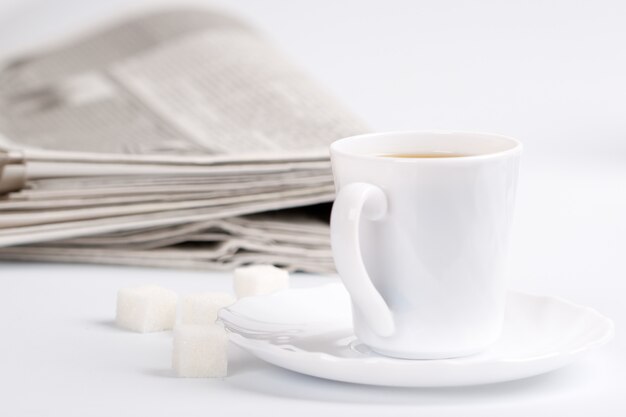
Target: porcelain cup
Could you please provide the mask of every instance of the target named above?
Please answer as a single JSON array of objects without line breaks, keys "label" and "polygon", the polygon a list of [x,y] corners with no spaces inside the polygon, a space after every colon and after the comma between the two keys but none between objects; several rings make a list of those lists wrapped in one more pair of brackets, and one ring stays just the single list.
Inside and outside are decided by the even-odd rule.
[{"label": "porcelain cup", "polygon": [[[506,265],[521,150],[521,142],[509,137],[483,133],[436,131],[417,131],[368,134],[341,139],[331,144],[330,151],[337,194],[331,217],[331,243],[337,270],[351,297],[355,335],[366,345],[381,355],[412,359],[436,359],[466,356],[483,351],[498,339],[503,324],[506,295]],[[433,153],[460,153],[467,156],[431,158],[403,158],[383,155]]]}]

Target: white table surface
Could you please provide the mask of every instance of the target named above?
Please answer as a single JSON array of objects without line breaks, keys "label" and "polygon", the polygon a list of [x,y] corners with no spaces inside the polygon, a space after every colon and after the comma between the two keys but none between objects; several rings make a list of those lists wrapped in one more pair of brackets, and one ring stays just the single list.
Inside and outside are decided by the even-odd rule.
[{"label": "white table surface", "polygon": [[[620,332],[626,317],[626,48],[625,3],[616,1],[570,2],[355,1],[330,2],[314,1],[240,0],[221,3],[253,21],[300,64],[379,130],[437,128],[496,131],[519,137],[525,144],[510,267],[511,288],[559,296],[594,307],[616,321],[617,335],[611,345],[562,370],[526,380],[488,386],[446,389],[393,389],[337,383],[291,373],[266,364],[233,347],[228,379],[175,379],[169,371],[171,335],[167,333],[142,335],[116,329],[112,323],[118,287],[153,282],[183,292],[230,289],[230,276],[216,273],[99,266],[0,263],[0,416],[168,416],[285,415],[538,416],[626,416],[626,340]],[[0,1],[0,56],[64,37],[109,16],[144,7],[149,1],[6,1]],[[333,279],[296,275],[293,286],[317,285]]]}]

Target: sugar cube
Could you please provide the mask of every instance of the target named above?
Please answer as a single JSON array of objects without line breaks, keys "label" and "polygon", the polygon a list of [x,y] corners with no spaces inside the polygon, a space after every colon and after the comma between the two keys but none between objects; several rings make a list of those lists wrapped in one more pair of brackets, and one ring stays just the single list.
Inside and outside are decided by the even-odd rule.
[{"label": "sugar cube", "polygon": [[172,365],[174,370],[179,377],[224,377],[227,373],[227,357],[228,335],[224,328],[218,324],[202,325],[177,325],[174,331]]},{"label": "sugar cube", "polygon": [[217,318],[217,313],[219,309],[230,305],[236,301],[235,297],[228,293],[216,292],[201,293],[193,294],[183,297],[179,307],[180,320],[179,324],[213,324]]},{"label": "sugar cube", "polygon": [[279,290],[288,288],[289,284],[289,275],[288,271],[276,267],[272,265],[254,265],[235,269],[234,274],[234,289],[238,298],[255,295],[267,294]]},{"label": "sugar cube", "polygon": [[117,325],[123,328],[142,333],[159,331],[172,329],[174,325],[176,317],[176,307],[178,297],[176,293],[167,289],[156,286],[141,286],[137,287],[122,288],[118,291],[117,298],[116,321]]}]

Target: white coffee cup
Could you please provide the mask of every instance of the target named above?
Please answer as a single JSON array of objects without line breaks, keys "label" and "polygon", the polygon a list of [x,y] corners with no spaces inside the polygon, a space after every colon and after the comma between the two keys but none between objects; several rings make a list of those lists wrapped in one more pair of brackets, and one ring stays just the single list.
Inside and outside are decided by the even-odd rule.
[{"label": "white coffee cup", "polygon": [[[468,132],[427,131],[366,134],[338,140],[330,146],[333,171],[337,192],[331,218],[331,241],[336,267],[352,299],[354,329],[357,337],[374,351],[387,356],[415,359],[431,359],[467,356],[484,350],[499,338],[503,321],[506,295],[506,262],[520,156],[522,146],[517,140],[500,135]],[[391,157],[382,155],[452,153],[468,156],[428,158]]]}]

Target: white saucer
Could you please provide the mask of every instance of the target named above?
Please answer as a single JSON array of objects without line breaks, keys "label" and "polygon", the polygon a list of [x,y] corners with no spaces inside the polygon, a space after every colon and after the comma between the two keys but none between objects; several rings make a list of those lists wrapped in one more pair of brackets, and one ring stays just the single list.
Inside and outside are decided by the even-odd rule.
[{"label": "white saucer", "polygon": [[296,372],[333,380],[363,384],[410,387],[435,387],[485,384],[519,379],[548,372],[568,364],[584,353],[608,342],[613,337],[613,323],[593,309],[574,304],[559,298],[532,295],[516,292],[510,292],[503,334],[500,340],[487,351],[470,357],[439,360],[410,360],[385,357],[372,352],[355,338],[351,327],[351,312],[348,294],[340,283],[307,289],[289,289],[266,296],[243,298],[231,306],[220,311],[219,317],[231,334],[232,341],[265,361]]}]

